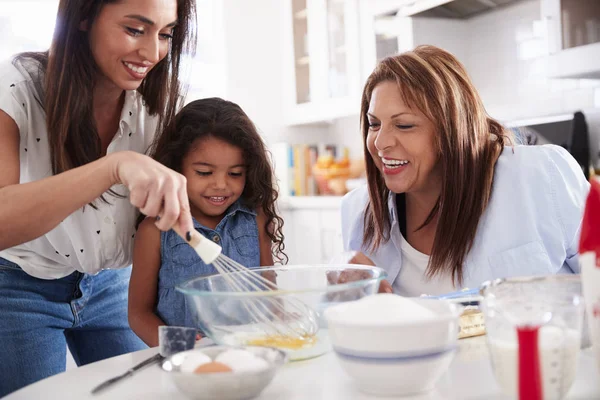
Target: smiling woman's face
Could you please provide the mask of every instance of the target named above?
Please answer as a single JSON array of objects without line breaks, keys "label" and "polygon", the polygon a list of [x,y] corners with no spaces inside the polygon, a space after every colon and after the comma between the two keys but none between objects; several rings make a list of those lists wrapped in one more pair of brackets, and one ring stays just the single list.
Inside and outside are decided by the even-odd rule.
[{"label": "smiling woman's face", "polygon": [[123,90],[134,90],[138,88],[149,71],[167,55],[169,50],[172,31],[177,21],[177,0],[123,0],[117,2],[104,5],[90,28],[90,48],[96,63],[102,75],[113,84]]},{"label": "smiling woman's face", "polygon": [[439,164],[439,156],[436,144],[436,132],[433,123],[421,112],[405,103],[402,97],[398,85],[394,82],[386,81],[377,85],[372,93],[367,116],[369,127],[367,139],[367,148],[372,157],[375,164],[381,172],[387,187],[394,193],[405,193],[435,190],[440,187],[441,176]]}]

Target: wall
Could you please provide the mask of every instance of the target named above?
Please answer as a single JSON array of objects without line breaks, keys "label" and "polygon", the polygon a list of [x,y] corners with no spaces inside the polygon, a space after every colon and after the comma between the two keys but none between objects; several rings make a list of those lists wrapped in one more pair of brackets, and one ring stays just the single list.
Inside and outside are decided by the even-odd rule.
[{"label": "wall", "polygon": [[538,0],[521,2],[509,7],[474,18],[469,21],[470,40],[465,63],[491,115],[501,120],[507,121],[558,114],[571,113],[580,109],[586,110],[595,107],[600,107],[600,80],[569,80],[549,79],[545,77],[547,65],[544,58],[547,54],[548,42],[546,29],[540,18],[540,4]]},{"label": "wall", "polygon": [[[431,20],[414,21],[414,44],[434,44],[450,50],[464,63],[490,114],[505,123],[513,123],[519,120],[567,114],[582,110],[586,113],[590,126],[592,154],[596,160],[600,135],[600,80],[570,80],[546,78],[547,33],[540,19],[540,2],[535,0],[521,2],[468,20],[458,30],[455,21],[431,24]],[[336,121],[330,128],[329,136],[349,146],[354,157],[362,156],[362,145],[357,115]]]}]

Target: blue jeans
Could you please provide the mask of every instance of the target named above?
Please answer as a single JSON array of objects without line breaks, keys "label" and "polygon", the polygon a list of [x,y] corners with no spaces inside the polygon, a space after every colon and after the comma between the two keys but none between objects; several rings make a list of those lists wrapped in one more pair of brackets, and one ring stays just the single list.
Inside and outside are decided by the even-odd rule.
[{"label": "blue jeans", "polygon": [[91,275],[75,272],[64,278],[53,280],[41,280],[28,275],[15,264],[0,258],[0,398],[22,387],[65,370],[67,344],[76,364],[83,365],[118,355],[148,348],[129,328],[127,313],[128,287],[131,267],[119,270],[105,270],[96,275]]}]

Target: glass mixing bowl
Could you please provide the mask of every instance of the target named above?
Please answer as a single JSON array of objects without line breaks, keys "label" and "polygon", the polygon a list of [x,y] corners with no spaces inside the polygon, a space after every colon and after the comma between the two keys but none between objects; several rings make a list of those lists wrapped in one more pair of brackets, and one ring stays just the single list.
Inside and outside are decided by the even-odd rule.
[{"label": "glass mixing bowl", "polygon": [[[207,336],[219,345],[242,346],[253,345],[275,347],[287,352],[291,360],[308,359],[322,354],[331,349],[327,334],[327,325],[322,313],[330,306],[348,301],[353,301],[378,292],[380,282],[388,276],[382,268],[357,265],[299,265],[297,266],[273,267],[253,269],[250,274],[233,273],[226,276],[219,274],[196,278],[181,284],[177,289],[185,294],[196,312],[197,324]],[[276,283],[277,290],[261,290],[246,282],[254,274],[258,274]],[[237,286],[241,281],[243,286]]]}]

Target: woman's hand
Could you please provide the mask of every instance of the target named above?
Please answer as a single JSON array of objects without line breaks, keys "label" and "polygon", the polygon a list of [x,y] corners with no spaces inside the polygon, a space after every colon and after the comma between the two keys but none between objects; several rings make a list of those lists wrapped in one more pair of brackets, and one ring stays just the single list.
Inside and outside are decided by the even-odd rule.
[{"label": "woman's hand", "polygon": [[[338,273],[328,272],[328,280],[330,284],[341,284],[349,282],[367,279],[372,276],[366,271],[357,269],[347,269]],[[374,262],[361,252],[353,252],[347,263],[352,264],[376,266]],[[392,287],[388,281],[384,279],[380,282],[379,293],[393,293]]]},{"label": "woman's hand", "polygon": [[129,197],[131,204],[138,208],[145,216],[157,217],[156,227],[164,231],[171,229],[177,223],[182,232],[189,232],[194,229],[190,211],[186,178],[182,175],[166,167],[149,157],[135,152],[124,151],[111,154],[112,161],[113,181],[124,185],[128,188],[130,193]]},{"label": "woman's hand", "polygon": [[[367,257],[367,256],[360,252],[356,252],[352,258],[349,261],[350,264],[355,264],[368,265],[375,266],[375,263]],[[391,284],[385,279],[380,282],[379,293],[393,293]]]},{"label": "woman's hand", "polygon": [[385,279],[380,282],[378,293],[393,293],[393,290],[391,284]]}]

